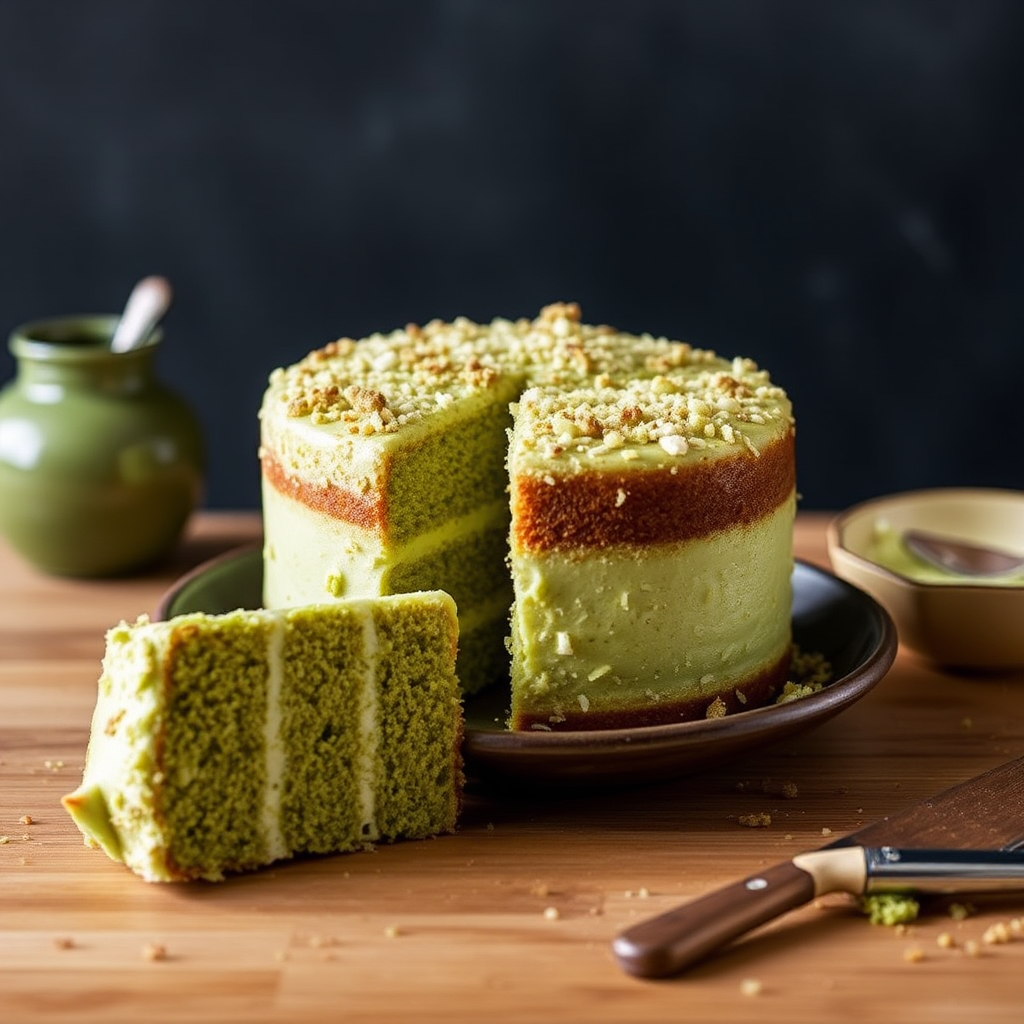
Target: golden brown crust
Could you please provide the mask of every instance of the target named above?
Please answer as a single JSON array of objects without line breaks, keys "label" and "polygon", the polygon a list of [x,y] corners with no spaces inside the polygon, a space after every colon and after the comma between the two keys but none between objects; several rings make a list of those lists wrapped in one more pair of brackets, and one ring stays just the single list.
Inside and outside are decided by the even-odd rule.
[{"label": "golden brown crust", "polygon": [[317,486],[288,475],[280,464],[266,449],[261,454],[262,471],[264,479],[279,492],[315,511],[375,533],[385,534],[388,523],[386,505],[383,493],[357,494],[332,484]]},{"label": "golden brown crust", "polygon": [[512,730],[572,731],[635,728],[697,721],[765,706],[776,696],[790,675],[792,655],[788,647],[783,657],[760,672],[741,680],[729,680],[720,691],[696,696],[682,695],[677,699],[664,699],[656,703],[648,703],[642,692],[637,694],[638,703],[613,709],[582,711],[578,706],[568,708],[552,716],[549,709],[539,714],[514,710],[511,725]]},{"label": "golden brown crust", "polygon": [[604,548],[621,544],[644,545],[691,540],[755,522],[782,506],[795,489],[795,432],[790,428],[783,437],[765,446],[758,457],[743,448],[727,458],[692,462],[673,473],[671,469],[613,473],[593,471],[560,477],[552,484],[541,477],[526,476],[513,480],[513,548],[518,552]]}]

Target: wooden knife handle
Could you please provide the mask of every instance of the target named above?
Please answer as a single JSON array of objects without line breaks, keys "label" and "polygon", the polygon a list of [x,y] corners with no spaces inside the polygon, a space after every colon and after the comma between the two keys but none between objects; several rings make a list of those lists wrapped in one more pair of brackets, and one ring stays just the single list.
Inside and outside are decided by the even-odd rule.
[{"label": "wooden knife handle", "polygon": [[642,977],[662,977],[680,972],[730,941],[785,912],[810,902],[815,897],[816,885],[813,875],[790,862],[785,862],[627,929],[613,940],[613,952],[620,966],[628,973]]}]

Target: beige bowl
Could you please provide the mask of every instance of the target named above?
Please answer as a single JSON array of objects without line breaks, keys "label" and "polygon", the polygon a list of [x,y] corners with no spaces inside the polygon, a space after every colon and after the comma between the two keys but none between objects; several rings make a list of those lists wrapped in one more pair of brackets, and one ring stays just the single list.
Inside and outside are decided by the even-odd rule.
[{"label": "beige bowl", "polygon": [[879,564],[879,536],[888,536],[891,548],[900,534],[911,527],[1024,555],[1024,491],[954,488],[908,492],[864,502],[838,515],[828,526],[828,550],[835,573],[873,596],[893,617],[901,643],[916,653],[948,667],[1002,670],[1024,667],[1024,584],[1001,585],[963,578],[962,582],[922,582]]}]

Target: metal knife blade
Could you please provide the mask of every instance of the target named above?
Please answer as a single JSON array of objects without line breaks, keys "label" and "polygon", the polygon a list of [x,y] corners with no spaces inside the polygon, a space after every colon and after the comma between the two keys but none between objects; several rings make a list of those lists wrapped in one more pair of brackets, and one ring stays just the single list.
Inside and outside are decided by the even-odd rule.
[{"label": "metal knife blade", "polygon": [[[627,929],[614,939],[612,949],[617,962],[627,973],[644,977],[660,977],[676,974],[759,925],[811,901],[818,893],[815,875],[799,866],[800,857],[784,862]],[[1011,850],[1024,845],[1024,756],[1001,765],[831,843],[816,854],[848,847],[888,847],[976,850]],[[815,857],[814,851],[801,857]]]},{"label": "metal knife blade", "polygon": [[954,850],[910,849],[885,846],[878,848],[840,848],[818,851],[819,856],[843,856],[852,850],[863,850],[864,880],[860,888],[849,890],[855,894],[866,893],[912,891],[918,893],[947,893],[1024,891],[1024,852],[1017,850]]},{"label": "metal knife blade", "polygon": [[[836,892],[845,892],[855,895],[882,892],[929,892],[934,893],[1024,891],[1024,852],[1002,850],[947,850],[849,846],[825,848],[793,857],[791,864],[812,877],[814,897]],[[756,891],[765,888],[759,875],[745,881],[747,890]]]}]

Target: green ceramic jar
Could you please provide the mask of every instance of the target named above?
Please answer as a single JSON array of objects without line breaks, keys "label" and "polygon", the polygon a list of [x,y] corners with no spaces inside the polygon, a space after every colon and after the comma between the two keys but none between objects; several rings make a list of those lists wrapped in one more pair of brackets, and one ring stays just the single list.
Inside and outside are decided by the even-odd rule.
[{"label": "green ceramic jar", "polygon": [[201,427],[189,406],[157,380],[154,362],[162,338],[159,329],[139,348],[119,354],[110,350],[110,339],[118,319],[112,315],[57,318],[21,325],[10,334],[9,347],[17,363],[17,376],[0,391],[0,533],[31,563],[49,573],[66,576],[95,577],[122,574],[145,567],[172,549],[201,497],[206,467]]}]

